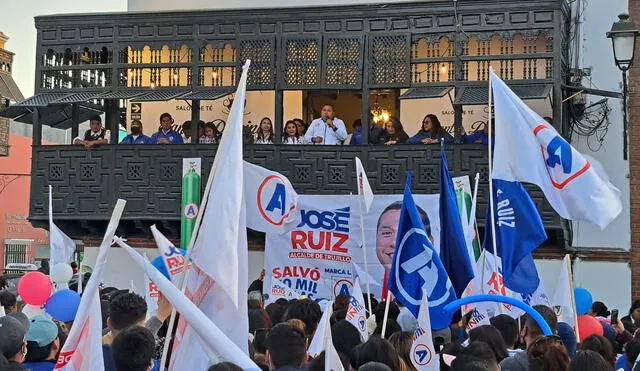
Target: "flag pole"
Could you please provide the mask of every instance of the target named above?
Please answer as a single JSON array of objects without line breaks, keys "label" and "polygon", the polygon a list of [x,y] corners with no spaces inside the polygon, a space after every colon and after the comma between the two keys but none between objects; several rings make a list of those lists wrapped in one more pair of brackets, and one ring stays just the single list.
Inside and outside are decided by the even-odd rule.
[{"label": "flag pole", "polygon": [[383,339],[385,338],[386,328],[387,323],[388,319],[389,310],[391,298],[391,292],[389,291],[388,290],[387,295],[386,302],[382,326],[381,338]]},{"label": "flag pole", "polygon": [[[475,232],[477,237],[478,235],[479,236],[477,225],[476,211],[477,209],[477,196],[479,181],[480,174],[476,172],[475,180],[474,189],[472,197],[471,212],[471,218],[473,218],[473,221],[471,227]],[[480,253],[481,248],[482,248],[480,244],[479,245],[479,249],[478,253]],[[478,236],[478,241],[479,241],[479,237]]]},{"label": "flag pole", "polygon": [[[493,159],[492,155],[493,139],[493,130],[492,126],[493,114],[493,104],[492,83],[491,76],[494,70],[489,66],[490,72],[488,87],[489,85],[488,98],[488,136],[489,134],[488,143],[488,154],[489,184],[489,193],[490,203],[489,203],[491,219],[491,225],[493,253],[494,259],[494,272],[497,278],[499,277],[497,243],[496,240],[495,215],[495,210],[493,186],[492,171],[492,163]],[[503,314],[503,305],[499,305],[500,313]],[[486,229],[489,226],[485,226]]]},{"label": "flag pole", "polygon": [[[564,262],[567,266],[567,270],[569,278],[570,291],[570,295],[573,315],[573,319],[575,324],[575,328],[574,329],[576,334],[576,338],[580,340],[580,335],[579,331],[577,313],[574,292],[573,275],[570,256],[571,255],[567,254],[565,256]],[[618,324],[610,324],[614,326]]]},{"label": "flag pole", "polygon": [[367,299],[369,311],[369,316],[371,316],[374,310],[372,307],[371,296],[370,284],[368,268],[368,262],[366,244],[365,239],[364,222],[364,218],[362,210],[362,205],[364,201],[364,195],[360,191],[360,187],[358,184],[359,193],[358,202],[360,217],[360,229],[361,233],[362,247],[364,259],[364,265],[366,277]]}]

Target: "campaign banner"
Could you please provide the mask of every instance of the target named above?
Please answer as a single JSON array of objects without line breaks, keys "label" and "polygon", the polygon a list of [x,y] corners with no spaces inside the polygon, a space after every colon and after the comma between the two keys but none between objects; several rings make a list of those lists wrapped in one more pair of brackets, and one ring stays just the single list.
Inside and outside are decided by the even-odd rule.
[{"label": "campaign banner", "polygon": [[[298,204],[301,215],[301,221],[295,228],[284,234],[267,234],[265,250],[265,284],[266,304],[275,301],[269,294],[273,285],[271,277],[275,278],[300,294],[313,299],[332,299],[339,294],[352,295],[353,280],[356,274],[352,265],[352,261],[364,272],[364,254],[366,250],[369,265],[366,270],[371,278],[370,288],[376,298],[380,298],[395,247],[396,235],[402,203],[402,195],[382,195],[376,194],[369,210],[364,216],[365,243],[363,249],[359,218],[358,195],[299,195]],[[439,195],[413,195],[429,237],[437,251],[439,251],[440,224],[439,219]],[[363,292],[367,286],[362,284]]]}]

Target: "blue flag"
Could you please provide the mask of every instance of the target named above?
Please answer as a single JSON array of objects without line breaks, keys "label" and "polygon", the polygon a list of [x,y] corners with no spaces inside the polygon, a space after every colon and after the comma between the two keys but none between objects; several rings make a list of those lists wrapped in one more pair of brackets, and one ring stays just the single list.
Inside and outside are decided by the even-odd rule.
[{"label": "blue flag", "polygon": [[399,301],[407,307],[417,319],[422,298],[423,288],[428,296],[431,326],[434,331],[449,327],[451,318],[444,314],[444,306],[457,298],[455,292],[439,257],[427,235],[423,222],[416,206],[410,190],[411,178],[410,171],[407,175],[402,206],[399,220],[395,250],[387,284],[390,291]]},{"label": "blue flag", "polygon": [[[501,256],[504,285],[512,291],[523,294],[531,294],[538,288],[540,281],[531,253],[547,239],[543,224],[535,205],[521,183],[494,179],[493,184],[496,221],[495,225],[497,237],[496,242],[499,258]],[[491,252],[493,252],[490,208],[487,208],[487,219],[485,231],[484,248]]]},{"label": "blue flag", "polygon": [[468,284],[474,277],[474,270],[469,255],[456,198],[455,190],[453,182],[448,170],[446,154],[442,145],[441,152],[440,185],[439,212],[441,229],[440,230],[440,258],[446,270],[458,297],[461,297]]}]

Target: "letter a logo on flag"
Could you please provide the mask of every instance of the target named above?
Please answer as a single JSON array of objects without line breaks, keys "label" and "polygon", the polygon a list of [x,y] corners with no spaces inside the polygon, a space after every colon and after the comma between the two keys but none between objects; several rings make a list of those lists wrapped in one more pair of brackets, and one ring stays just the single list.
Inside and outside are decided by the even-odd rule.
[{"label": "letter a logo on flag", "polygon": [[421,371],[435,371],[439,370],[439,363],[432,340],[431,325],[429,313],[429,305],[426,293],[423,293],[418,318],[418,327],[415,331],[413,338],[410,354],[411,361],[416,370]]}]

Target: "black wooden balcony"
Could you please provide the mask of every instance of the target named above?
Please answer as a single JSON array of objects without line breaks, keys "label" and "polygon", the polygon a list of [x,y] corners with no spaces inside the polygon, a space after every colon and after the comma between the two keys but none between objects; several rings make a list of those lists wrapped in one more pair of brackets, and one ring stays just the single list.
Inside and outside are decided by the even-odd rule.
[{"label": "black wooden balcony", "polygon": [[[101,234],[117,199],[122,198],[128,201],[121,225],[123,235],[148,235],[148,226],[157,222],[170,237],[179,235],[182,171],[182,158],[202,157],[202,186],[203,190],[217,149],[216,145],[112,145],[88,150],[75,146],[36,146],[33,150],[34,157],[32,173],[30,219],[35,226],[45,226],[48,218],[47,202],[48,184],[52,184],[54,192],[53,205],[55,222],[71,235],[94,233]],[[374,192],[378,194],[397,194],[403,191],[406,172],[410,170],[414,172],[413,192],[417,194],[438,193],[440,158],[439,146],[313,146],[245,145],[245,160],[278,171],[288,177],[299,194],[348,194],[357,190],[353,157],[359,156],[362,160]],[[469,175],[472,181],[476,173],[480,173],[478,204],[478,222],[482,227],[488,198],[488,166],[486,145],[450,145],[446,150],[452,176]],[[561,230],[561,222],[540,191],[532,188],[530,192],[548,230]]]}]

